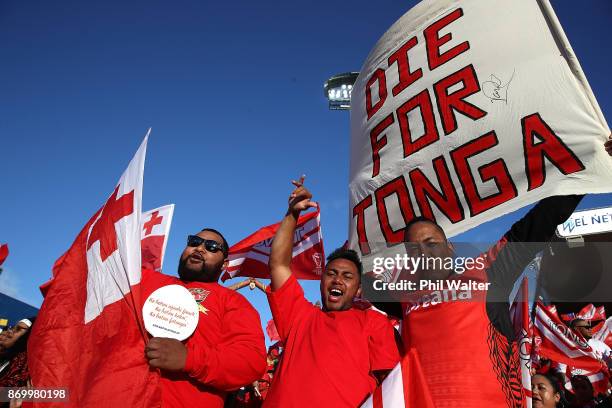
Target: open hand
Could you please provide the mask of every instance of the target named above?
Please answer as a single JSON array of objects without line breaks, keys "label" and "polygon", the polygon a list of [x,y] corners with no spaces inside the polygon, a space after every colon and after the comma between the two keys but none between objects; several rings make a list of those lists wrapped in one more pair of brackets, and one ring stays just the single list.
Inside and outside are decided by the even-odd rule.
[{"label": "open hand", "polygon": [[187,350],[183,343],[178,340],[169,338],[153,337],[155,338],[150,339],[145,348],[145,354],[149,364],[152,367],[172,371],[179,371],[183,370],[186,362],[187,354]]},{"label": "open hand", "polygon": [[305,210],[309,208],[316,208],[317,206],[316,202],[311,201],[312,195],[303,185],[305,177],[303,174],[298,181],[292,180],[291,183],[296,187],[291,194],[289,198],[289,212],[298,213]]}]

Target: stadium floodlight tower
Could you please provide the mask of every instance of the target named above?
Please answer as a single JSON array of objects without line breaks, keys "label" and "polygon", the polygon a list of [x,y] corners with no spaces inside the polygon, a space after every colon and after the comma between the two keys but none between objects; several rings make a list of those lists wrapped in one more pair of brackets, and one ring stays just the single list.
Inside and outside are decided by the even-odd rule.
[{"label": "stadium floodlight tower", "polygon": [[351,106],[350,104],[351,100],[351,93],[355,82],[360,72],[349,72],[331,76],[324,84],[324,93],[329,102],[329,110],[349,110]]}]

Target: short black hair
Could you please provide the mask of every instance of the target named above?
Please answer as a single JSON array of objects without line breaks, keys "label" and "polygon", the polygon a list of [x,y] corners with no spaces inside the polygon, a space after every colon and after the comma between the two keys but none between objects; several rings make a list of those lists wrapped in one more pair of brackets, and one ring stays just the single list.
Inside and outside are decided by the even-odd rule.
[{"label": "short black hair", "polygon": [[406,225],[404,229],[404,240],[407,241],[407,236],[409,232],[410,228],[416,224],[416,223],[423,222],[429,223],[434,225],[444,236],[446,239],[446,234],[444,230],[442,228],[435,220],[422,216],[417,216],[409,221]]},{"label": "short black hair", "polygon": [[361,261],[357,252],[351,249],[347,249],[343,247],[339,247],[327,256],[327,262],[329,263],[337,259],[345,259],[355,264],[357,268],[359,275],[361,276],[363,269]]},{"label": "short black hair", "polygon": [[211,228],[203,228],[200,232],[208,231],[216,234],[220,236],[222,240],[222,249],[224,257],[227,257],[228,255],[229,250],[229,246],[227,241],[223,235],[218,230]]}]

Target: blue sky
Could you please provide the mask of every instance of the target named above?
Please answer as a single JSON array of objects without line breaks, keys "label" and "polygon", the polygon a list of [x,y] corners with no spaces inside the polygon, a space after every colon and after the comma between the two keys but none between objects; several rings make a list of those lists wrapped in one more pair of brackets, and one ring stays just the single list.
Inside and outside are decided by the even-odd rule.
[{"label": "blue sky", "polygon": [[[148,126],[153,127],[145,169],[144,210],[175,202],[176,208],[164,269],[173,275],[186,235],[206,226],[219,228],[232,244],[264,225],[277,222],[284,212],[290,179],[304,173],[317,201],[321,203],[325,244],[329,251],[346,240],[348,216],[349,113],[328,111],[321,84],[333,74],[359,69],[373,44],[415,2],[367,1],[262,2],[144,1],[54,2],[34,0],[0,2],[0,169],[3,197],[0,201],[0,242],[9,242],[11,252],[0,279],[0,290],[39,307],[42,299],[37,287],[49,278],[52,264],[68,247],[86,221],[106,199],[137,148]],[[611,112],[609,24],[612,13],[610,0],[571,1],[552,0],[554,6],[607,119]],[[459,240],[495,240],[524,211],[520,211],[463,234]],[[264,323],[271,317],[263,294],[253,292],[246,295],[260,311]],[[587,208],[612,204],[611,195],[587,197],[580,207]],[[308,299],[318,300],[318,283],[305,283]]]}]

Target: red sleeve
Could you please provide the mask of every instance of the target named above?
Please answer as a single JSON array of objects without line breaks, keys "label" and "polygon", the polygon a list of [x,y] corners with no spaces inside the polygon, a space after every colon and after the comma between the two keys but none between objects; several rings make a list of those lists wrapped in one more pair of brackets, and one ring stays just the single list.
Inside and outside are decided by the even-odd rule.
[{"label": "red sleeve", "polygon": [[273,291],[270,284],[266,289],[266,292],[273,317],[276,327],[282,342],[284,343],[288,337],[295,323],[299,318],[299,316],[314,306],[304,298],[304,292],[294,276],[292,274],[283,285],[278,290]]},{"label": "red sleeve", "polygon": [[238,294],[227,298],[226,309],[223,319],[223,334],[222,339],[218,344],[211,346],[200,344],[194,345],[190,342],[187,346],[188,351],[185,370],[190,376],[205,384],[221,390],[230,391],[251,383],[261,377],[265,371],[267,365],[264,338],[259,315],[246,299]]},{"label": "red sleeve", "polygon": [[398,348],[395,339],[394,329],[387,317],[380,313],[373,311],[368,311],[369,315],[368,332],[369,330],[369,348],[370,368],[371,372],[382,370],[387,370],[392,369],[396,366],[400,359]]}]

